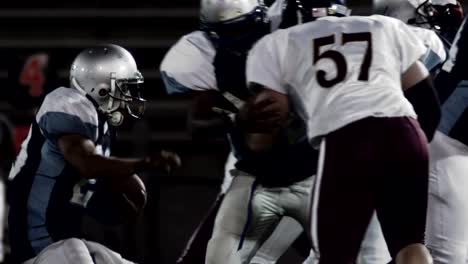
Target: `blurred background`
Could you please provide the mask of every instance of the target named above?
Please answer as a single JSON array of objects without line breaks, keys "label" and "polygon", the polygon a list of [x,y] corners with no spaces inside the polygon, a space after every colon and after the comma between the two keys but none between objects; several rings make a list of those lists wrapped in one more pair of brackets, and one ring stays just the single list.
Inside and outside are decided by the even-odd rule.
[{"label": "blurred background", "polygon": [[[120,252],[127,258],[142,263],[174,263],[189,237],[215,198],[224,174],[224,163],[229,149],[225,138],[219,138],[203,142],[192,142],[186,123],[186,113],[191,99],[166,95],[158,68],[163,56],[172,44],[181,36],[197,29],[199,0],[134,0],[130,1],[116,0],[56,0],[31,2],[15,1],[0,1],[0,80],[2,84],[0,99],[0,116],[5,131],[10,131],[14,150],[2,148],[2,155],[11,159],[26,135],[35,110],[46,93],[60,86],[68,86],[69,65],[80,50],[98,43],[115,43],[128,49],[134,56],[145,79],[146,97],[149,101],[145,119],[134,122],[127,122],[118,131],[118,142],[113,149],[116,156],[140,156],[163,148],[177,151],[183,159],[183,168],[170,175],[142,175],[150,195],[148,205],[143,216],[128,226],[105,228],[90,220],[85,227],[91,236]],[[355,14],[369,14],[371,1],[351,1],[350,5]],[[293,249],[283,257],[281,263],[296,263],[298,259]]]}]

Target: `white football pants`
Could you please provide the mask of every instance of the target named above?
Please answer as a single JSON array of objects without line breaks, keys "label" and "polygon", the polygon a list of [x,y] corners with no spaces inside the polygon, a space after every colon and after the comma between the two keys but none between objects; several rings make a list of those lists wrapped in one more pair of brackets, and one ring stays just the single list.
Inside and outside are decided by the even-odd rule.
[{"label": "white football pants", "polygon": [[59,241],[49,246],[40,252],[38,256],[23,263],[26,264],[98,264],[134,264],[134,263],[126,260],[121,257],[121,255],[98,243],[75,238],[68,239]]},{"label": "white football pants", "polygon": [[[266,188],[258,186],[252,200],[252,219],[241,250],[237,250],[244,226],[247,220],[247,212],[252,184],[256,180],[252,176],[234,169],[230,169],[231,173],[226,174],[225,182],[232,180],[232,174],[237,174],[232,183],[223,201],[216,218],[214,230],[207,249],[206,263],[213,264],[223,263],[230,264],[246,263],[265,264],[275,263],[302,232],[303,228],[308,226],[307,220],[309,211],[310,193],[312,189],[312,177],[287,187],[277,188]],[[387,263],[390,259],[379,225],[374,216],[361,251],[360,259],[362,264],[376,264]],[[226,168],[236,160],[231,155],[228,160]]]},{"label": "white football pants", "polygon": [[426,240],[427,245],[431,252],[435,264],[464,264],[468,263],[468,147],[456,140],[450,138],[437,131],[430,145],[429,151],[430,157],[430,168],[429,189]]}]

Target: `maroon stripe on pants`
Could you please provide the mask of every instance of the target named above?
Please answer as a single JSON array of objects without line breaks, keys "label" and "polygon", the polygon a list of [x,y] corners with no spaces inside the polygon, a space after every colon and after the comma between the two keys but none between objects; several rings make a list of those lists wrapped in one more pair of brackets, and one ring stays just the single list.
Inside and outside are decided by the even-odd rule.
[{"label": "maroon stripe on pants", "polygon": [[319,193],[317,227],[320,256],[320,264],[335,264],[354,263],[373,211],[376,210],[390,252],[393,257],[404,247],[413,243],[423,243],[426,218],[428,175],[428,160],[427,141],[417,121],[409,117],[381,118],[370,117],[357,121],[331,133],[326,136],[325,155]]}]

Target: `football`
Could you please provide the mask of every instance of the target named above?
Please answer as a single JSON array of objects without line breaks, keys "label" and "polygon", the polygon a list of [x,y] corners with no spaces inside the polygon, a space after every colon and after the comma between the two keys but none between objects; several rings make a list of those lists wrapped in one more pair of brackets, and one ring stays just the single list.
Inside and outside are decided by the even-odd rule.
[{"label": "football", "polygon": [[145,185],[138,175],[135,174],[130,177],[123,179],[101,179],[97,181],[95,191],[88,203],[87,207],[87,211],[89,215],[104,224],[113,225],[127,223],[137,218],[142,212],[146,204],[147,197]]}]

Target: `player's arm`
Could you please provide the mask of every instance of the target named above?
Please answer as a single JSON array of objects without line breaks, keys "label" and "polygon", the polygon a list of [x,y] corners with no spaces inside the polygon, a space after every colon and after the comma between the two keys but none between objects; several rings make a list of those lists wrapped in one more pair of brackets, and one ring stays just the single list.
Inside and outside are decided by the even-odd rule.
[{"label": "player's arm", "polygon": [[285,60],[288,37],[287,32],[278,31],[266,36],[256,43],[249,53],[246,65],[246,77],[250,90],[253,95],[240,111],[237,117],[237,124],[242,127],[244,132],[245,142],[250,149],[256,152],[268,151],[276,141],[278,136],[286,125],[289,114],[289,105],[288,92],[285,85],[284,80],[285,71],[283,69]]},{"label": "player's arm", "polygon": [[70,134],[62,136],[58,139],[58,145],[66,160],[80,172],[83,177],[88,178],[122,178],[129,177],[136,173],[146,170],[157,170],[168,171],[172,168],[180,166],[180,159],[176,154],[164,151],[153,157],[148,157],[140,159],[128,159],[104,156],[97,153],[95,145],[92,141],[78,134]]},{"label": "player's arm", "polygon": [[439,123],[441,115],[440,103],[432,81],[432,79],[424,65],[419,61],[415,61],[402,76],[402,86],[406,97],[412,104],[418,117],[418,120],[428,140],[431,141]]},{"label": "player's arm", "polygon": [[247,146],[254,152],[262,152],[270,150],[275,142],[278,135],[285,126],[286,126],[289,114],[289,100],[286,94],[280,93],[270,88],[256,84],[251,84],[256,87],[251,89],[256,94],[248,100],[237,116],[237,125],[243,129]]},{"label": "player's arm", "polygon": [[[215,106],[221,101],[221,94],[216,90],[217,85],[213,63],[216,52],[212,44],[202,32],[196,31],[182,37],[166,54],[160,66],[161,76],[168,94],[188,94],[192,99],[188,112],[188,126],[194,139],[203,139],[220,136],[225,134],[227,125],[224,119],[211,110]],[[181,60],[187,61],[187,63],[180,64]]]},{"label": "player's arm", "polygon": [[204,139],[223,136],[225,135],[232,125],[231,121],[227,115],[217,113],[213,110],[214,108],[223,109],[233,112],[233,113],[237,111],[218,91],[196,91],[198,92],[193,92],[192,103],[189,109],[188,118],[188,123],[193,139]]},{"label": "player's arm", "polygon": [[219,92],[213,89],[193,87],[181,84],[178,80],[169,76],[167,72],[162,72],[162,77],[168,94],[187,94],[192,98],[188,111],[188,127],[193,139],[199,140],[200,139],[204,139],[226,135],[225,134],[229,126],[228,120],[223,116],[218,114],[213,111],[213,107],[219,107],[224,109],[223,104],[223,97]]}]

